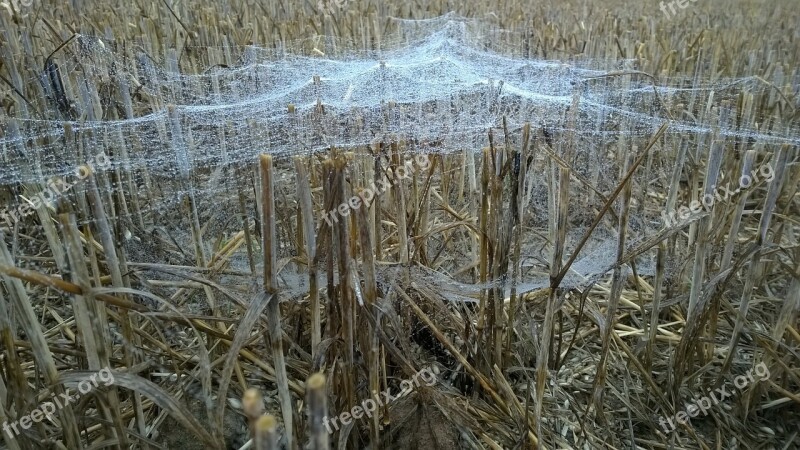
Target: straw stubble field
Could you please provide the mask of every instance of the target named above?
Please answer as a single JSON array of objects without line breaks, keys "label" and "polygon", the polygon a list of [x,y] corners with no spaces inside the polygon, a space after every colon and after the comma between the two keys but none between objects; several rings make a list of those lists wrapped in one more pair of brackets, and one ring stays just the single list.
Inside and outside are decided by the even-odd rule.
[{"label": "straw stubble field", "polygon": [[[2,333],[0,420],[21,432],[2,432],[5,448],[315,448],[648,448],[798,448],[800,416],[800,237],[798,95],[798,12],[791,1],[696,2],[666,19],[655,4],[596,2],[330,2],[50,2],[0,2],[0,182],[4,211],[28,211],[0,221],[0,329]],[[44,418],[31,415],[44,403],[65,396],[102,369],[114,379]],[[703,200],[766,166],[771,173],[702,209]],[[77,180],[74,171],[102,152],[110,162]],[[71,186],[33,204],[58,175]],[[411,384],[425,370],[432,382]]]}]

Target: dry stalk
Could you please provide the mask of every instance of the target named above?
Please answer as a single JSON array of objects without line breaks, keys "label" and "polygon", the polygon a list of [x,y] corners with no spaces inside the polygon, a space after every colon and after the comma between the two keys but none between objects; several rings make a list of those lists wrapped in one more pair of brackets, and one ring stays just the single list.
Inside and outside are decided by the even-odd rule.
[{"label": "dry stalk", "polygon": [[274,203],[273,168],[272,157],[268,155],[261,155],[259,159],[261,178],[262,226],[262,231],[264,259],[264,278],[263,287],[265,292],[271,297],[266,306],[266,311],[269,327],[269,340],[271,347],[276,375],[278,392],[287,440],[290,450],[295,450],[293,427],[293,412],[291,396],[288,385],[288,378],[284,356],[279,302],[277,294],[276,278],[277,270],[277,258],[276,213]]},{"label": "dry stalk", "polygon": [[306,393],[309,415],[309,420],[310,450],[328,450],[329,446],[329,439],[328,432],[324,424],[327,414],[327,404],[326,381],[325,376],[320,373],[316,373],[309,378],[306,384]]},{"label": "dry stalk", "polygon": [[278,450],[281,448],[278,444],[277,421],[275,417],[271,415],[264,415],[256,421],[254,444],[254,450]]},{"label": "dry stalk", "polygon": [[244,415],[247,418],[248,426],[251,438],[255,438],[256,425],[260,417],[264,414],[265,410],[262,396],[260,390],[256,388],[249,388],[244,393],[242,399],[242,407]]},{"label": "dry stalk", "polygon": [[321,340],[321,330],[320,311],[316,254],[316,236],[314,223],[313,208],[308,173],[302,159],[297,157],[294,162],[296,174],[298,202],[300,206],[306,258],[308,266],[309,280],[309,301],[311,312],[311,350],[312,358],[316,359],[319,344]]}]

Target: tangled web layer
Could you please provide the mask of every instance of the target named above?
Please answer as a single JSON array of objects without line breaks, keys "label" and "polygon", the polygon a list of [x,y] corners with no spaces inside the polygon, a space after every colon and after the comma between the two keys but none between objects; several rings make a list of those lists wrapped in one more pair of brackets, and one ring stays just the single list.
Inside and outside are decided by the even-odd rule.
[{"label": "tangled web layer", "polygon": [[[41,95],[50,106],[43,112],[23,104],[19,116],[2,121],[0,185],[43,182],[55,176],[69,176],[92,155],[102,151],[111,156],[111,168],[172,182],[152,210],[169,211],[188,193],[211,202],[236,183],[228,168],[251,166],[258,154],[291,155],[306,154],[334,147],[355,149],[380,142],[403,140],[426,152],[478,151],[488,145],[488,131],[502,132],[504,122],[515,137],[525,122],[546,131],[555,152],[563,155],[569,145],[576,150],[575,170],[595,183],[599,191],[610,192],[619,180],[618,171],[606,154],[618,147],[642,147],[663,124],[669,122],[666,141],[687,140],[698,146],[716,138],[740,147],[752,145],[800,144],[798,128],[764,116],[749,122],[734,119],[731,107],[743,93],[757,95],[765,111],[783,102],[796,109],[800,83],[777,73],[771,83],[755,78],[715,81],[699,86],[693,80],[673,79],[658,82],[634,69],[631,61],[566,63],[525,58],[503,48],[502,42],[513,41],[513,33],[488,30],[480,24],[449,15],[426,21],[396,21],[398,32],[380,51],[349,51],[340,41],[299,42],[297,52],[246,47],[239,52],[237,65],[213,66],[200,75],[181,75],[176,52],[167,52],[164,64],[157,64],[144,50],[131,55],[116,51],[113,43],[86,36],[77,37],[40,76]],[[542,183],[530,186],[537,212],[547,211],[546,190]],[[643,177],[635,181],[646,186],[651,180]]]},{"label": "tangled web layer", "polygon": [[[488,129],[499,127],[504,116],[512,130],[529,121],[557,133],[573,132],[591,148],[616,141],[622,136],[648,136],[668,120],[676,106],[697,103],[696,111],[705,108],[710,92],[717,103],[734,98],[741,92],[770,89],[756,79],[719,81],[705,86],[684,86],[680,80],[670,80],[674,86],[654,86],[651,79],[642,75],[619,76],[620,71],[590,69],[588,63],[576,64],[512,57],[484,49],[483,36],[469,22],[450,16],[429,21],[400,23],[402,46],[378,52],[351,52],[334,59],[318,53],[295,55],[250,47],[244,50],[239,67],[210,69],[201,75],[184,75],[159,68],[143,52],[136,55],[135,69],[112,52],[112,44],[88,37],[79,37],[68,61],[42,74],[43,91],[54,106],[48,117],[21,117],[18,123],[5,123],[0,144],[7,169],[0,173],[0,183],[12,184],[72,173],[76,163],[64,152],[64,123],[97,147],[122,145],[136,150],[114,161],[116,167],[185,175],[193,169],[250,162],[261,152],[289,155],[337,147],[356,147],[390,138],[434,142],[438,152],[485,146]],[[796,128],[770,122],[757,128],[712,123],[692,111],[671,118],[670,134],[711,135],[717,126],[719,137],[800,144]],[[579,112],[570,124],[568,110],[577,95]],[[77,80],[76,84],[57,82],[51,72]],[[37,171],[25,170],[32,160],[37,162]],[[110,89],[119,93],[117,98],[107,96]],[[168,58],[167,67],[178,66]],[[166,105],[175,105],[172,115]]]}]

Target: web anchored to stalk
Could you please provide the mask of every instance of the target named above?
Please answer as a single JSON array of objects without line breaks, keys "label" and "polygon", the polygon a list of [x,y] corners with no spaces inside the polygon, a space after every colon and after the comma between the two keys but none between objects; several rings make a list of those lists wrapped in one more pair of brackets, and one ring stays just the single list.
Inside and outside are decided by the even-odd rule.
[{"label": "web anchored to stalk", "polygon": [[338,207],[331,210],[322,215],[322,218],[329,226],[339,221],[338,216],[347,217],[351,211],[358,210],[362,205],[367,209],[375,198],[389,191],[392,187],[397,185],[403,180],[411,179],[417,172],[427,170],[430,166],[430,161],[428,155],[422,154],[412,159],[406,160],[404,164],[393,169],[387,169],[387,172],[376,181],[372,182],[369,187],[360,189],[358,195],[352,197],[346,202],[341,203]]}]

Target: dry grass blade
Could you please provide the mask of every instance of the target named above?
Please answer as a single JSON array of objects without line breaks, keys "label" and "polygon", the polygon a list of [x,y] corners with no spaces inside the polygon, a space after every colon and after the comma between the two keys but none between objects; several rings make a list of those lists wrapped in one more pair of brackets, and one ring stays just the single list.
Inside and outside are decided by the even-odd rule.
[{"label": "dry grass blade", "polygon": [[[251,337],[254,326],[259,320],[270,302],[276,300],[274,295],[265,292],[258,295],[254,298],[245,314],[240,321],[229,350],[226,356],[219,383],[218,398],[215,419],[215,429],[219,434],[222,429],[222,424],[225,408],[227,404],[227,392],[231,377],[240,351],[244,345]],[[218,434],[217,439],[222,438]]]},{"label": "dry grass blade", "polygon": [[[113,379],[113,385],[121,387],[131,391],[139,392],[169,414],[201,440],[208,448],[221,448],[220,443],[211,435],[205,429],[184,406],[180,405],[168,392],[152,382],[134,374],[122,372],[112,371]],[[57,382],[65,384],[77,384],[95,374],[91,372],[73,371],[71,372],[62,372]]]}]

